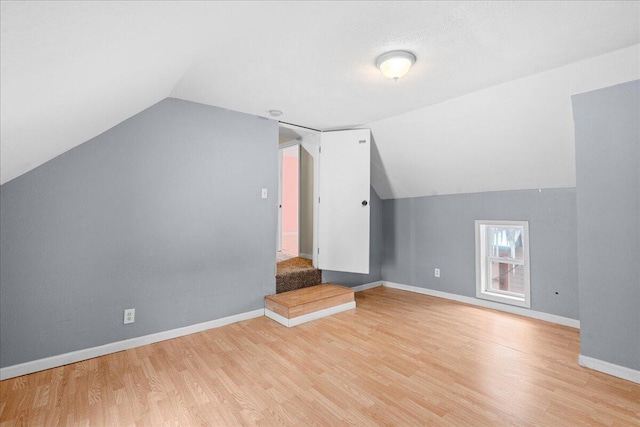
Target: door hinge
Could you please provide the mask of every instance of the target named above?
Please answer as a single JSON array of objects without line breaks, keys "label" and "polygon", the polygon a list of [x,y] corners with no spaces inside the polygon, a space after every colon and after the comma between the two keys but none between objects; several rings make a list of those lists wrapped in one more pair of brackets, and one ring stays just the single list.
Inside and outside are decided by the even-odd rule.
[{"label": "door hinge", "polygon": [[318,255],[320,252],[320,248],[318,248],[317,251]]},{"label": "door hinge", "polygon": [[318,203],[320,203],[320,196],[318,199]]},{"label": "door hinge", "polygon": [[319,148],[319,153],[321,153],[321,145]]}]

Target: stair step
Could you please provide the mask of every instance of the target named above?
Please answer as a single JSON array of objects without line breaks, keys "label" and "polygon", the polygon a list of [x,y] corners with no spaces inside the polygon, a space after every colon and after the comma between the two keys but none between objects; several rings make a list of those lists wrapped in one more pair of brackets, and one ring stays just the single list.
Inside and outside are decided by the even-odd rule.
[{"label": "stair step", "polygon": [[314,268],[311,260],[297,257],[277,263],[276,288],[276,293],[278,294],[302,288],[318,285],[322,283],[322,274],[321,270]]},{"label": "stair step", "polygon": [[330,283],[326,283],[265,297],[265,315],[270,318],[286,326],[290,327],[343,311],[355,308],[354,290],[346,287]]}]

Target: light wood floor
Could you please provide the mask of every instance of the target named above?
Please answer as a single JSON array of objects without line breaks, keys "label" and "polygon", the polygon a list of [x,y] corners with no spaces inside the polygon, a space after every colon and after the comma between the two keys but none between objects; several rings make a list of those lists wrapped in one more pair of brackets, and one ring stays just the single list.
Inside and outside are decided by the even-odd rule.
[{"label": "light wood floor", "polygon": [[380,287],[356,294],[358,308],[290,329],[264,317],[1,382],[0,387],[0,425],[182,425],[358,425],[517,426],[640,425],[640,385],[578,367],[579,333],[574,329],[422,295]]}]

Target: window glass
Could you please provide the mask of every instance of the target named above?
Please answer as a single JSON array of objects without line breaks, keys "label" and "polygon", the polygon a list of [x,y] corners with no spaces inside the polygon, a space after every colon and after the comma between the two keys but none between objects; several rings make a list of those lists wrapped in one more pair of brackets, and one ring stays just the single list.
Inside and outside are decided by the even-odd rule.
[{"label": "window glass", "polygon": [[522,227],[501,227],[492,226],[487,227],[489,248],[489,254],[494,257],[499,258],[509,258],[523,260]]}]

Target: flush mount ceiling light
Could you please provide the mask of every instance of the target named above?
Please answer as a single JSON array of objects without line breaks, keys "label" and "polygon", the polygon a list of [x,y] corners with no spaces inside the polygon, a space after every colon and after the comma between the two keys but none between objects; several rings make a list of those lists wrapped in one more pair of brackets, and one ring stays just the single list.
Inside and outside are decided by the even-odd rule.
[{"label": "flush mount ceiling light", "polygon": [[385,76],[397,81],[397,79],[405,75],[416,61],[416,57],[412,53],[404,51],[392,51],[384,54],[379,57],[376,62],[376,65]]},{"label": "flush mount ceiling light", "polygon": [[283,112],[279,110],[277,110],[273,109],[275,110],[269,110],[268,113],[273,117],[279,117],[283,115]]}]

